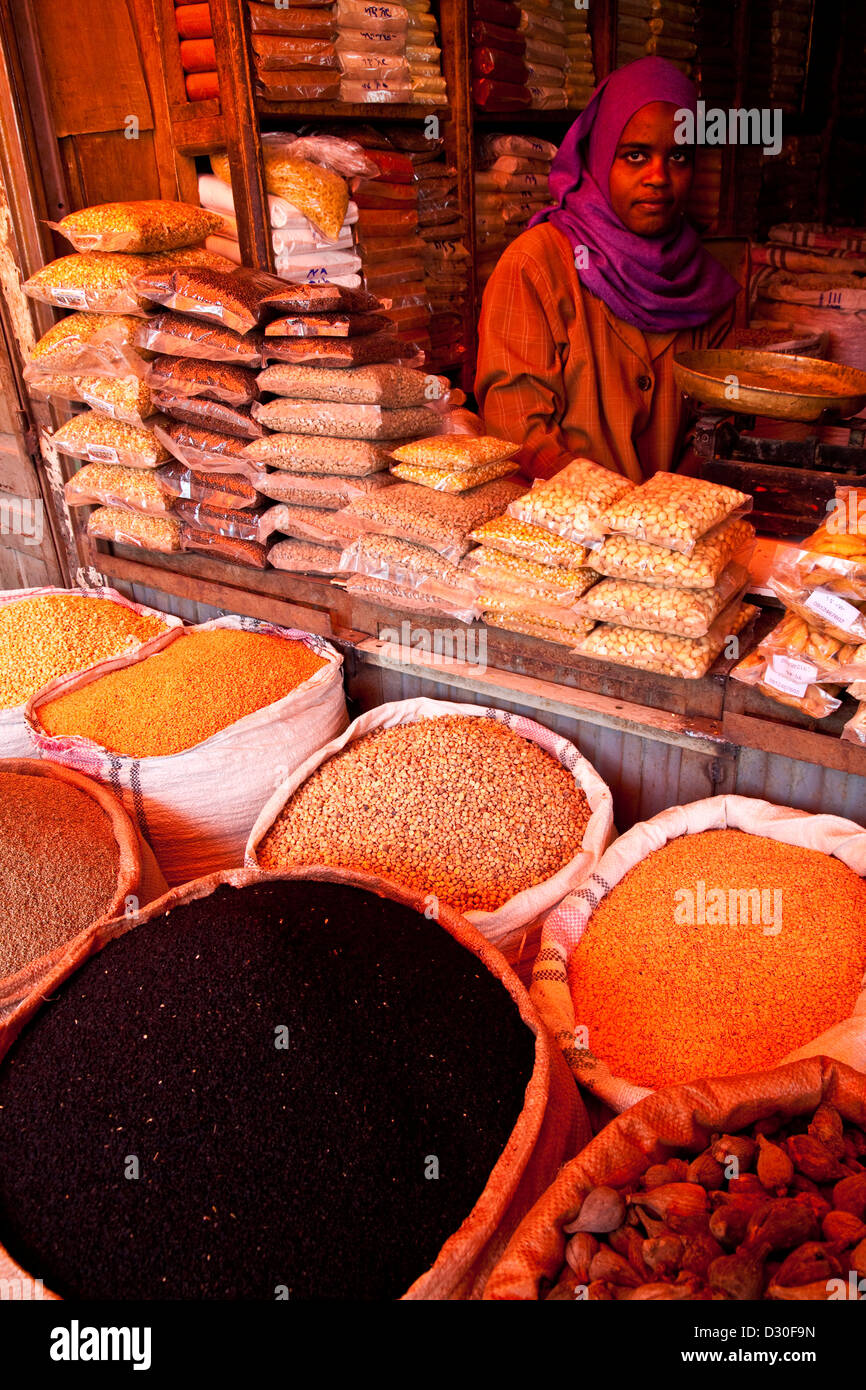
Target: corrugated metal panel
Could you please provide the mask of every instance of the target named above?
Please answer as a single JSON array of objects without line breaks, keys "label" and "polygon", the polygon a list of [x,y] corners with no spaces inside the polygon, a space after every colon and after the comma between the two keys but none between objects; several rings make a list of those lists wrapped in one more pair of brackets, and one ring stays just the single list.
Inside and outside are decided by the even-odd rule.
[{"label": "corrugated metal panel", "polygon": [[866,826],[866,778],[852,776],[845,773],[744,748],[740,750],[738,767],[737,790],[740,794],[759,797],[778,804],[812,812],[822,812],[842,816]]}]

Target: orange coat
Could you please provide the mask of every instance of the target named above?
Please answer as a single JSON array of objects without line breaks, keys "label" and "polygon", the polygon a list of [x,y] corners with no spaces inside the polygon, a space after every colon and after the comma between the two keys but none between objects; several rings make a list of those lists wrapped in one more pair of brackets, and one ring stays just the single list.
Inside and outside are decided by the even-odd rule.
[{"label": "orange coat", "polygon": [[519,459],[523,473],[536,478],[548,478],[576,456],[587,456],[639,483],[658,470],[669,470],[678,460],[687,423],[683,399],[673,379],[673,353],[692,347],[718,347],[733,325],[734,303],[700,329],[648,334],[623,321],[580,283],[568,238],[548,221],[523,233],[503,252],[483,295],[475,392],[487,432],[523,444]]}]

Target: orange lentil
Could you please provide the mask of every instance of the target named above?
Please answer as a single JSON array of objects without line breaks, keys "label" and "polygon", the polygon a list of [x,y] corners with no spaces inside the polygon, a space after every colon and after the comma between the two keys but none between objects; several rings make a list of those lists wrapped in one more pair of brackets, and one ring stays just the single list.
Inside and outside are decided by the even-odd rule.
[{"label": "orange lentil", "polygon": [[[734,830],[719,830],[678,837],[633,867],[595,910],[568,964],[576,1024],[587,1027],[589,1051],[606,1062],[613,1073],[639,1085],[658,1086],[773,1067],[786,1055],[852,1013],[866,967],[866,883],[838,859],[826,854]],[[756,900],[730,899],[730,890],[757,890],[768,894],[759,908]]]},{"label": "orange lentil", "polygon": [[81,594],[57,594],[12,601],[0,607],[0,708],[10,708],[21,704],[50,680],[72,673],[136,647],[166,630],[166,624],[155,616],[141,615],[118,603]]},{"label": "orange lentil", "polygon": [[242,718],[284,697],[327,663],[301,642],[230,629],[215,629],[208,632],[188,633],[145,661],[111,672],[41,706],[38,713],[43,729],[51,735],[70,734],[87,737],[109,751],[136,758],[171,755],[193,747]]}]

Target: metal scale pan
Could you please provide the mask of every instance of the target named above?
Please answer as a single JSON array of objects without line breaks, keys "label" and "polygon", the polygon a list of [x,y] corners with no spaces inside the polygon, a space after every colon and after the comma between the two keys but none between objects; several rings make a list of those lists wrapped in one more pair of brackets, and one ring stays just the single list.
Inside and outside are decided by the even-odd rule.
[{"label": "metal scale pan", "polygon": [[726,413],[753,415],[807,423],[830,423],[856,415],[866,404],[866,372],[844,365],[808,357],[750,350],[704,349],[676,354],[673,366],[675,382],[682,391],[704,405]]}]

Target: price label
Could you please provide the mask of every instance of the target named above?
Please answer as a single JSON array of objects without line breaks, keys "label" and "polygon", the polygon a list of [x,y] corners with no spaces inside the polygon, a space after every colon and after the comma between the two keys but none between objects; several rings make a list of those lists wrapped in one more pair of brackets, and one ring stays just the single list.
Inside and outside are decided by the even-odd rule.
[{"label": "price label", "polygon": [[805,608],[845,631],[853,631],[862,618],[860,611],[853,605],[828,589],[819,587],[814,590],[804,604]]},{"label": "price label", "polygon": [[783,675],[792,680],[808,684],[816,680],[818,673],[818,668],[816,664],[809,661],[780,654],[774,654],[771,659],[771,666]]},{"label": "price label", "polygon": [[[766,669],[763,683],[771,688],[801,699],[805,694],[809,683],[809,679],[798,678],[784,670],[784,664],[787,659],[773,656],[769,662]],[[807,665],[810,663],[802,663],[792,662],[791,665]],[[776,664],[781,661],[782,665]]]},{"label": "price label", "polygon": [[119,461],[117,450],[111,446],[95,444],[89,444],[87,447],[87,456],[91,461],[98,462],[105,462],[118,463]]},{"label": "price label", "polygon": [[54,301],[58,306],[76,308],[81,308],[86,307],[86,292],[84,288],[68,288],[64,289],[58,289],[53,292]]}]

